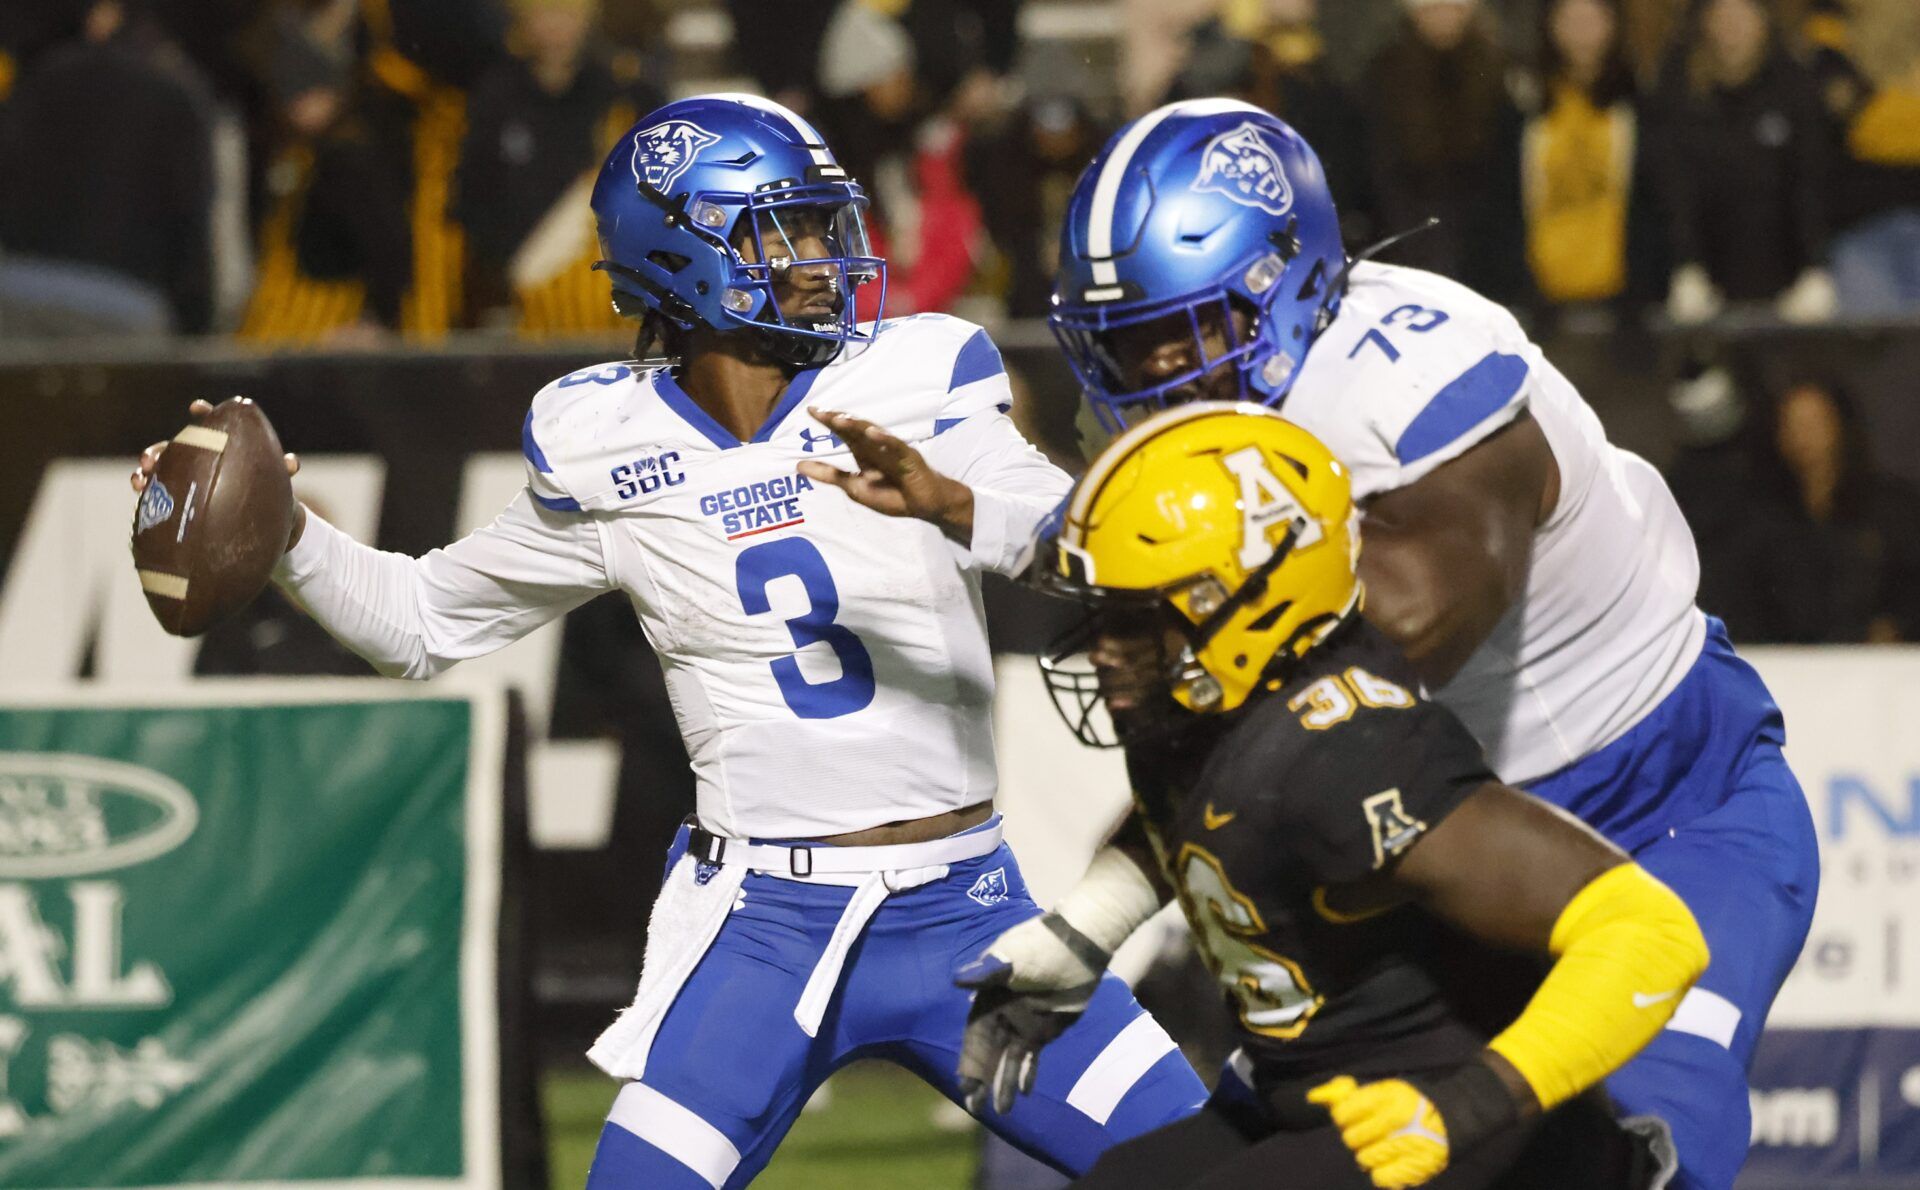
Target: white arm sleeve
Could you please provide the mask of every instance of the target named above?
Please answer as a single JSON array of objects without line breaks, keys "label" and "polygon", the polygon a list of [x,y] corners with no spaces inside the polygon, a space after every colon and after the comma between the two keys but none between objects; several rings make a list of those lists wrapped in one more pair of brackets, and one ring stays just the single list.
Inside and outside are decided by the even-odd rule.
[{"label": "white arm sleeve", "polygon": [[486,654],[515,640],[613,585],[605,567],[598,529],[588,516],[542,509],[523,491],[490,526],[417,559],[363,545],[309,511],[303,535],[276,568],[275,579],[289,596],[340,641],[388,677],[429,678],[464,659]]},{"label": "white arm sleeve", "polygon": [[1027,557],[1031,537],[1041,521],[1066,496],[1073,480],[1026,440],[1010,417],[996,411],[972,415],[922,444],[922,453],[936,470],[967,485],[974,491],[973,535],[966,553],[969,564],[1013,576]]}]

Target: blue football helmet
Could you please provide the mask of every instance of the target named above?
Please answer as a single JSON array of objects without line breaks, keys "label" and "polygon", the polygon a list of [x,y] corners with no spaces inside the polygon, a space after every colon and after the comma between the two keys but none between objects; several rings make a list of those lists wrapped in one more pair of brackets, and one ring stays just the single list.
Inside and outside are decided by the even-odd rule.
[{"label": "blue football helmet", "polygon": [[[751,330],[773,357],[802,367],[826,363],[848,343],[869,340],[884,304],[885,264],[870,249],[863,218],[868,199],[838,164],[815,127],[779,103],[747,94],[711,94],[672,102],[645,117],[616,144],[599,173],[592,199],[604,259],[594,267],[610,274],[616,309],[639,318],[651,310],[684,330],[702,326],[721,332]],[[825,273],[823,309],[813,318],[782,315],[774,283],[800,268]],[[861,310],[860,290],[878,281],[871,312]]]},{"label": "blue football helmet", "polygon": [[[1218,368],[1231,367],[1239,392],[1205,395],[1275,405],[1284,398],[1308,349],[1336,311],[1347,261],[1335,208],[1318,156],[1290,126],[1260,108],[1230,99],[1202,99],[1166,105],[1120,129],[1083,173],[1069,202],[1050,324],[1076,372],[1097,418],[1112,433],[1157,410],[1199,394],[1199,381]],[[1192,333],[1195,366],[1146,386],[1131,384],[1115,346],[1116,334],[1160,320],[1169,335]]]}]

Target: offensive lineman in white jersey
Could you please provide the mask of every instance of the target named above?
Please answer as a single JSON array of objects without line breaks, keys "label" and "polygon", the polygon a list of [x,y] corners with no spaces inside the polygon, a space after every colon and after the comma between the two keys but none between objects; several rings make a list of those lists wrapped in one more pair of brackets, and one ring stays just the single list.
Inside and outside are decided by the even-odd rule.
[{"label": "offensive lineman in white jersey", "polygon": [[[330,631],[388,675],[423,678],[499,647],[606,590],[625,591],[658,653],[697,778],[698,822],[681,830],[654,910],[639,995],[589,1055],[626,1084],[612,1107],[588,1183],[592,1190],[669,1190],[745,1186],[762,1167],[814,1089],[842,1064],[873,1056],[908,1067],[956,1101],[968,1095],[955,1070],[971,996],[948,982],[951,968],[1016,922],[1039,914],[1000,835],[989,711],[994,686],[978,574],[1013,569],[1036,525],[1070,485],[1013,427],[1005,367],[984,330],[942,315],[861,322],[860,288],[884,294],[884,262],[869,255],[860,214],[866,201],[809,124],[778,104],[739,94],[679,100],[641,120],[608,157],[592,198],[618,308],[643,319],[641,341],[667,364],[616,363],[563,376],[536,395],[522,434],[529,485],[490,527],[419,559],[372,550],[302,509],[277,581]],[[1111,976],[1038,1074],[1031,1103],[987,1121],[1017,1146],[1077,1174],[1109,1146],[1197,1110],[1206,1092],[1170,1039]]]},{"label": "offensive lineman in white jersey", "polygon": [[[1726,1190],[1743,1162],[1751,1130],[1745,1073],[1773,998],[1799,953],[1809,927],[1819,872],[1807,803],[1782,756],[1783,720],[1756,673],[1735,655],[1722,627],[1694,606],[1699,566],[1690,534],[1662,479],[1646,462],[1609,444],[1596,416],[1507,311],[1448,279],[1413,269],[1347,260],[1324,174],[1310,147],[1280,119],[1235,100],[1201,100],[1164,106],[1122,129],[1083,174],[1069,207],[1051,322],[1100,420],[1113,431],[1157,409],[1195,398],[1253,400],[1274,406],[1325,442],[1351,471],[1354,496],[1363,505],[1365,616],[1403,648],[1425,683],[1479,738],[1500,777],[1584,818],[1680,895],[1700,922],[1713,962],[1660,1037],[1606,1084],[1623,1115],[1656,1114],[1671,1124],[1684,1187]],[[1057,989],[1088,976],[1048,931],[1026,924],[989,948],[1014,988]],[[1144,879],[1111,853],[1061,905],[1070,918],[1082,896],[1107,901]]]}]

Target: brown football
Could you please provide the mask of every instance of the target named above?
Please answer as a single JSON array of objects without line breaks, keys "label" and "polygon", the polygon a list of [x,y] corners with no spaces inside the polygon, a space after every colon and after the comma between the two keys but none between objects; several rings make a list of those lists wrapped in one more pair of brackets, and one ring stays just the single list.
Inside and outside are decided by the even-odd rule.
[{"label": "brown football", "polygon": [[286,546],[293,497],[278,435],[260,408],[246,397],[225,400],[203,419],[181,430],[168,444],[136,506],[131,541],[136,570],[150,606],[163,629],[176,636],[195,636],[250,602],[263,589]]}]

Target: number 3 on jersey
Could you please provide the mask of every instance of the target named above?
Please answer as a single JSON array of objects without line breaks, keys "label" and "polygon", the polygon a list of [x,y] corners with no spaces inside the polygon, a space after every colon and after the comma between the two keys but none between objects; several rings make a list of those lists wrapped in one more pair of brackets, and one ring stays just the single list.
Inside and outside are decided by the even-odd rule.
[{"label": "number 3 on jersey", "polygon": [[797,652],[811,644],[826,643],[841,664],[840,677],[817,683],[807,681],[794,656],[780,657],[769,664],[783,699],[796,715],[807,720],[835,718],[861,710],[871,703],[876,691],[872,660],[865,646],[851,630],[834,622],[839,609],[839,595],[822,553],[804,537],[790,537],[748,547],[736,559],[736,579],[743,610],[750,616],[772,611],[767,589],[776,578],[799,577],[810,602],[805,613],[785,620]]}]

